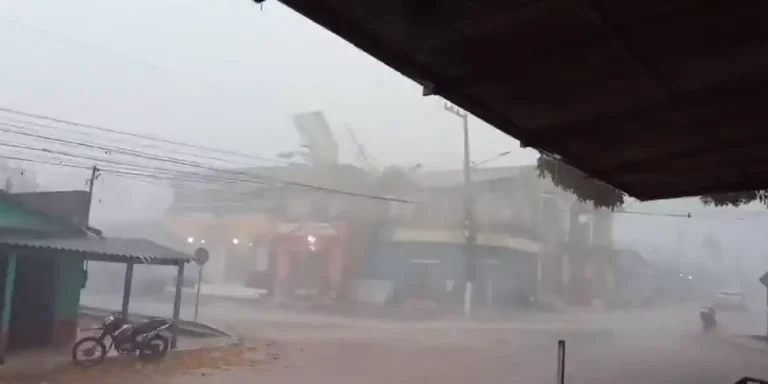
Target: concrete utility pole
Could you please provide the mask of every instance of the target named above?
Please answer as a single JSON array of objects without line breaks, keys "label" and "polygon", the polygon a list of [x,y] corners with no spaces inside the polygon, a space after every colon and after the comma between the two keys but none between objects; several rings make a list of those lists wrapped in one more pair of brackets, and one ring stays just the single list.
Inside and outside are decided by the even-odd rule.
[{"label": "concrete utility pole", "polygon": [[464,146],[464,162],[463,166],[464,178],[464,224],[465,246],[464,291],[464,313],[468,318],[471,314],[472,286],[474,279],[474,271],[475,247],[477,239],[476,227],[473,206],[471,167],[468,122],[468,114],[452,105],[446,103],[444,107],[446,111],[462,119],[463,124]]}]

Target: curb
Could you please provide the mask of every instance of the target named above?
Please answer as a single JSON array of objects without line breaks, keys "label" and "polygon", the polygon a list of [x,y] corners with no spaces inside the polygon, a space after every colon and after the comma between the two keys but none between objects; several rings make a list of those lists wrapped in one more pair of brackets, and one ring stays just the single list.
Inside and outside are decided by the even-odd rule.
[{"label": "curb", "polygon": [[218,343],[212,345],[208,345],[193,347],[178,348],[169,350],[169,353],[175,353],[196,351],[205,350],[210,350],[229,347],[233,347],[245,345],[243,339],[232,337],[228,340],[222,341]]},{"label": "curb", "polygon": [[[223,337],[236,338],[234,334],[217,327],[205,323],[179,319],[178,323],[180,328],[187,331],[199,333],[206,333],[198,331],[202,329],[211,333],[216,334],[216,336]],[[78,312],[85,315],[98,317],[99,316],[103,317],[114,311],[102,308],[81,305]],[[129,318],[132,318],[142,320],[146,320],[157,317],[138,313],[129,314]]]},{"label": "curb", "polygon": [[753,343],[751,339],[751,335],[716,335],[721,339],[725,341],[729,344],[735,347],[743,349],[748,349],[752,351],[757,351],[765,353],[768,353],[768,342],[763,346]]}]

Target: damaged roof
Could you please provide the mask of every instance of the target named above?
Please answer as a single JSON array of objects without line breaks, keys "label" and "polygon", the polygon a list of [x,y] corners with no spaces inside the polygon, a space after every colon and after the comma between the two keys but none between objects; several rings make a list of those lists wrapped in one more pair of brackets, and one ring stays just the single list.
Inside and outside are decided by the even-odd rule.
[{"label": "damaged roof", "polygon": [[768,109],[762,105],[768,98],[768,2],[740,0],[729,1],[687,0],[658,1],[640,0],[613,1],[511,0],[412,0],[363,2],[351,0],[281,0],[285,4],[338,35],[425,87],[426,92],[442,96],[526,144],[559,155],[568,163],[640,199],[668,198],[709,193],[768,188],[768,129]]}]

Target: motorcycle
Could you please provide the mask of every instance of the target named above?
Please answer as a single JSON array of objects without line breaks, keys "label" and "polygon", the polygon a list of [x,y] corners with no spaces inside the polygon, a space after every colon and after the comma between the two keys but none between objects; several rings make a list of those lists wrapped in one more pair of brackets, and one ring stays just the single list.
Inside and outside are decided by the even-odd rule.
[{"label": "motorcycle", "polygon": [[700,319],[702,323],[703,330],[705,333],[711,331],[717,326],[716,315],[714,308],[708,306],[701,308],[699,313]]},{"label": "motorcycle", "polygon": [[[91,367],[101,364],[105,359],[107,354],[113,347],[119,354],[124,355],[136,356],[145,361],[153,361],[161,359],[167,354],[170,346],[170,338],[160,332],[173,326],[173,321],[160,318],[152,319],[142,323],[134,325],[115,313],[111,313],[105,318],[100,326],[92,329],[101,331],[99,336],[87,336],[76,342],[72,349],[72,358],[75,365],[83,367]],[[106,338],[111,339],[108,346],[105,342]]]}]

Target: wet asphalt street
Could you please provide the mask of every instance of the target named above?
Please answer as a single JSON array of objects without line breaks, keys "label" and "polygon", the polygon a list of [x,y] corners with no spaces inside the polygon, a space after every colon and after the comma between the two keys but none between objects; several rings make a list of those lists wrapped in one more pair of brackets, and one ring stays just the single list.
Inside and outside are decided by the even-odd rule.
[{"label": "wet asphalt street", "polygon": [[[396,339],[366,341],[359,338],[348,340],[338,337],[305,341],[293,340],[278,343],[280,359],[253,367],[237,367],[207,371],[203,373],[189,372],[151,377],[125,377],[123,383],[172,383],[176,384],[241,383],[265,382],[279,384],[317,383],[323,384],[394,383],[440,383],[444,384],[485,383],[554,383],[556,367],[556,343],[554,339],[506,331],[495,333],[464,330],[453,335],[453,342],[441,342],[442,335],[432,332]],[[574,333],[567,343],[566,383],[731,383],[745,375],[768,377],[767,353],[734,346],[716,337],[708,337],[698,334],[651,334],[640,333],[622,336],[593,334],[585,337]],[[458,343],[455,339],[463,339],[464,343]]]},{"label": "wet asphalt street", "polygon": [[[461,322],[404,323],[351,320],[313,315],[270,313],[230,303],[213,303],[201,307],[202,318],[236,330],[247,337],[254,350],[279,349],[279,359],[265,358],[263,363],[212,370],[208,372],[181,372],[145,377],[125,377],[119,380],[128,383],[167,383],[186,384],[267,382],[276,384],[417,383],[463,384],[468,383],[551,383],[555,381],[557,339],[567,340],[566,382],[571,383],[731,383],[743,376],[768,377],[768,347],[763,351],[729,342],[729,334],[762,332],[765,328],[765,313],[760,310],[744,313],[724,313],[720,315],[721,327],[716,335],[703,335],[699,327],[696,305],[683,305],[648,309],[598,313],[584,311],[565,314],[537,314],[521,315],[503,324],[474,324]],[[135,303],[131,308],[148,310],[161,303]],[[264,347],[269,339],[272,347]]]},{"label": "wet asphalt street", "polygon": [[[203,369],[175,369],[154,373],[141,371],[127,374],[108,368],[88,377],[71,374],[63,378],[46,378],[45,382],[57,384],[77,383],[152,384],[242,384],[258,382],[280,384],[436,383],[447,384],[484,383],[554,383],[556,367],[556,341],[547,337],[511,332],[479,332],[472,329],[453,333],[451,342],[443,342],[441,332],[426,332],[401,338],[366,340],[357,337],[350,339],[335,336],[324,339],[276,341],[271,352],[266,341],[252,340],[248,344],[259,351],[266,351],[257,364],[236,362],[232,364],[206,363],[197,364]],[[734,346],[716,337],[669,334],[652,336],[640,333],[626,336],[592,335],[567,337],[566,383],[732,383],[744,375],[768,377],[767,353]]]}]

